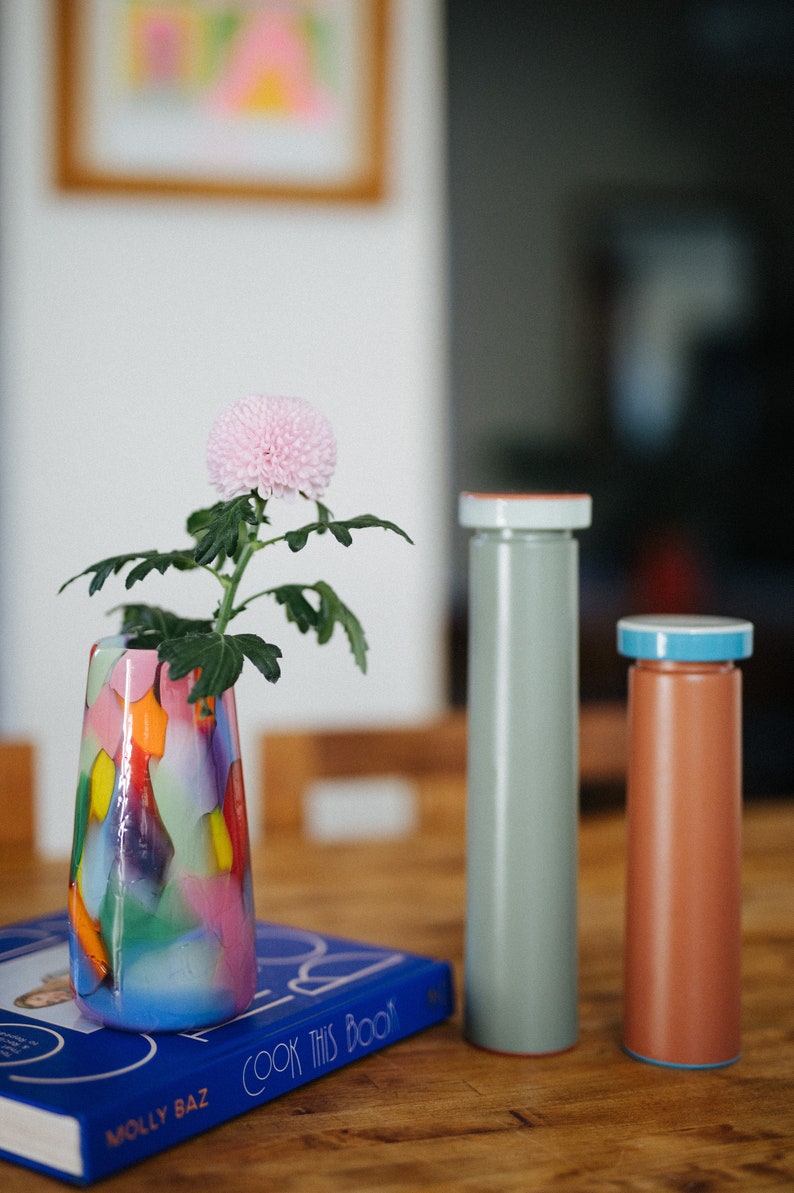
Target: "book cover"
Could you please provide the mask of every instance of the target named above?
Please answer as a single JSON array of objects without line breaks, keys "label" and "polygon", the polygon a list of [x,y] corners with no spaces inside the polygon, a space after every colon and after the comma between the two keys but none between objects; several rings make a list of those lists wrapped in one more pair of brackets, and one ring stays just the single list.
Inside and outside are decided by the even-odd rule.
[{"label": "book cover", "polygon": [[453,1009],[453,977],[448,962],[267,922],[257,924],[258,989],[250,1009],[232,1020],[209,1029],[171,1034],[126,1033],[101,1027],[80,1014],[70,994],[68,975],[67,915],[63,912],[0,928],[0,1156],[84,1185],[153,1154],[447,1017]]}]

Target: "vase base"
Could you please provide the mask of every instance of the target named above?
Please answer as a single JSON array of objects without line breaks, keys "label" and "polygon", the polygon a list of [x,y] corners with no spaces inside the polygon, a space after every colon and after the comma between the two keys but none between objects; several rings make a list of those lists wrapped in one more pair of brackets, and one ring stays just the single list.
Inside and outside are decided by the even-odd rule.
[{"label": "vase base", "polygon": [[160,1009],[155,1013],[142,1006],[135,1011],[115,1011],[111,1008],[87,1003],[78,996],[74,999],[82,1014],[88,1019],[108,1029],[140,1034],[172,1034],[197,1031],[216,1027],[233,1019],[247,1010],[253,998],[253,991],[250,999],[218,1008],[205,1007],[202,1011],[189,1013],[183,1008]]}]

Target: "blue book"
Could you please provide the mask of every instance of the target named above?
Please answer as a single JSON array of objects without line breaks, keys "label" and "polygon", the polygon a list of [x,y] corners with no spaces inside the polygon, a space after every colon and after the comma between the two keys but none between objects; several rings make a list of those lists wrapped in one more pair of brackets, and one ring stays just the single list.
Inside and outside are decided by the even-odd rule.
[{"label": "blue book", "polygon": [[258,991],[247,1012],[214,1028],[174,1034],[127,1033],[102,1027],[80,1015],[68,986],[67,914],[59,913],[0,928],[0,1156],[78,1184],[86,1184],[151,1155],[445,1018],[453,1009],[453,976],[448,962],[262,921],[257,925]]}]

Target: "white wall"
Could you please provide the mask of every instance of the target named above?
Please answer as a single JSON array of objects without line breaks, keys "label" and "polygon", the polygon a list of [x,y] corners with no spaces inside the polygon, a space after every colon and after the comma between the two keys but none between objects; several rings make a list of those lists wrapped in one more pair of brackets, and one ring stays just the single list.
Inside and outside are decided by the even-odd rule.
[{"label": "white wall", "polygon": [[[87,655],[92,640],[116,628],[104,613],[126,596],[118,581],[90,600],[83,582],[56,596],[59,583],[92,562],[120,551],[183,545],[185,514],[216,499],[206,479],[203,456],[207,432],[216,411],[246,392],[269,392],[305,396],[329,414],[339,441],[339,464],[326,500],[339,517],[370,511],[399,522],[416,538],[416,547],[378,531],[364,532],[349,550],[318,541],[312,554],[262,553],[257,588],[280,579],[330,580],[363,621],[371,647],[369,675],[360,676],[342,640],[319,649],[286,624],[274,606],[259,605],[241,628],[258,629],[284,648],[284,678],[274,687],[244,673],[237,690],[249,802],[255,826],[259,790],[257,737],[267,726],[417,720],[441,707],[444,688],[443,632],[447,600],[447,506],[442,38],[440,0],[393,0],[388,198],[377,206],[324,206],[97,197],[56,192],[51,183],[51,43],[47,0],[2,4],[0,172],[1,482],[0,610],[3,648],[0,699],[2,733],[29,736],[38,748],[38,837],[43,852],[60,855],[69,847]],[[215,596],[197,577],[176,577],[141,586],[131,595],[201,615]]]}]

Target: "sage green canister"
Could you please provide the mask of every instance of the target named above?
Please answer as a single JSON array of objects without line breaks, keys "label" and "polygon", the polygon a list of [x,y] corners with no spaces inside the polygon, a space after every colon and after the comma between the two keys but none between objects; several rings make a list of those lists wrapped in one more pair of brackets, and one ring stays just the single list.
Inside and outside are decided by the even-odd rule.
[{"label": "sage green canister", "polygon": [[535,1055],[562,1051],[575,1045],[578,1034],[577,869],[578,816],[578,544],[571,531],[591,525],[592,499],[585,494],[466,494],[460,495],[460,525],[473,529],[469,560],[468,772],[465,974],[465,1034],[472,1043],[499,1052]]}]

